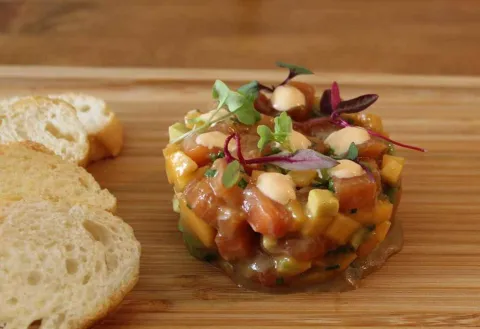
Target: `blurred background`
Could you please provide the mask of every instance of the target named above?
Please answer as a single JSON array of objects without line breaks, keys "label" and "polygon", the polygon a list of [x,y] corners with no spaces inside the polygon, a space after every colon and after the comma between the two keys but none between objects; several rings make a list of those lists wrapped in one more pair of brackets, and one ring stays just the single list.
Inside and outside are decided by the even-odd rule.
[{"label": "blurred background", "polygon": [[145,67],[216,68],[258,68],[273,69],[275,60],[290,62],[321,71],[437,75],[480,75],[480,0],[207,0],[0,0],[0,64],[35,65]]}]

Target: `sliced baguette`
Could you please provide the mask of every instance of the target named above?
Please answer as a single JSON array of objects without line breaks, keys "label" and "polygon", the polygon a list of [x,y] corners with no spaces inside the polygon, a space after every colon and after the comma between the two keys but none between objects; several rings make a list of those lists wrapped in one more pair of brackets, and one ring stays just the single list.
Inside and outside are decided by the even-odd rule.
[{"label": "sliced baguette", "polygon": [[123,146],[123,129],[122,125],[114,113],[109,108],[104,100],[89,95],[77,93],[69,93],[65,94],[51,95],[49,97],[63,100],[73,105],[77,111],[77,115],[87,132],[89,136],[91,144],[90,157],[90,161],[95,161],[110,156],[117,156],[120,152]]},{"label": "sliced baguette", "polygon": [[0,208],[0,323],[4,323],[6,329],[28,329],[31,323],[41,321],[40,329],[83,329],[89,327],[115,309],[137,282],[141,249],[131,227],[119,218],[105,211],[77,205],[72,207],[61,203],[53,203],[46,201],[25,200],[11,203],[3,203]]},{"label": "sliced baguette", "polygon": [[16,100],[9,100],[2,102],[3,106],[0,109],[0,143],[6,143],[20,141],[33,141],[42,144],[67,161],[83,165],[87,164],[89,152],[89,142],[87,134],[81,122],[77,117],[75,108],[65,101],[38,96],[33,97],[26,97]]},{"label": "sliced baguette", "polygon": [[78,203],[107,210],[113,212],[116,208],[116,198],[106,190],[102,190],[93,177],[83,168],[68,162],[55,155],[42,145],[31,142],[23,142],[21,143],[12,143],[0,146],[0,199],[16,200],[37,197],[52,201],[63,201],[73,205]]}]

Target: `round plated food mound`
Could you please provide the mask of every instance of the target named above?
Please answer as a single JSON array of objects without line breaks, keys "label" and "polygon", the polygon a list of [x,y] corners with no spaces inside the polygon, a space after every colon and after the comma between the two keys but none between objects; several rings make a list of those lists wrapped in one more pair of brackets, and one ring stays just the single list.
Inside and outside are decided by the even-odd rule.
[{"label": "round plated food mound", "polygon": [[232,91],[224,82],[216,80],[212,92],[218,107],[207,112],[189,111],[184,120],[169,127],[170,142],[164,150],[168,180],[174,187],[174,210],[180,213],[179,227],[188,250],[194,257],[214,264],[225,271],[238,285],[257,290],[284,292],[304,290],[339,291],[355,288],[362,277],[383,264],[388,257],[402,249],[402,234],[400,224],[393,219],[400,200],[404,158],[395,155],[395,145],[419,151],[424,149],[403,144],[389,138],[378,115],[362,112],[379,98],[371,93],[347,100],[341,98],[338,84],[334,83],[317,98],[313,85],[292,80],[300,74],[313,74],[308,69],[284,63],[276,63],[289,71],[288,77],[276,86],[269,87],[255,81]]}]

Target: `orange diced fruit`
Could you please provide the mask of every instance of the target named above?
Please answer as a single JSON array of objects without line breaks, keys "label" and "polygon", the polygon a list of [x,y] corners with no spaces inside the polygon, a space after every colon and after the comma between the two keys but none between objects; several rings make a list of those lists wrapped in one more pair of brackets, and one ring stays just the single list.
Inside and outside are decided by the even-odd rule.
[{"label": "orange diced fruit", "polygon": [[382,165],[381,174],[382,179],[387,183],[392,186],[398,186],[400,179],[403,169],[405,161],[404,157],[399,157],[386,154],[383,157]]},{"label": "orange diced fruit", "polygon": [[375,229],[375,234],[376,236],[378,241],[381,242],[384,240],[390,229],[392,223],[389,221],[385,221],[385,222],[378,224]]},{"label": "orange diced fruit", "polygon": [[340,245],[346,244],[350,239],[354,232],[358,230],[362,226],[358,222],[340,213],[335,216],[335,217],[331,224],[328,227],[324,235],[336,242]]}]

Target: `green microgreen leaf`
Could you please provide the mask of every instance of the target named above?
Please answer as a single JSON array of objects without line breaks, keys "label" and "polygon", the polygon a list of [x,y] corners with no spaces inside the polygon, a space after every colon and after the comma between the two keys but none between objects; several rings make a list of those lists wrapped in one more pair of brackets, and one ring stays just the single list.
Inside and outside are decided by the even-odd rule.
[{"label": "green microgreen leaf", "polygon": [[260,113],[254,109],[254,93],[251,86],[246,85],[240,92],[230,90],[226,84],[220,80],[216,80],[213,87],[212,94],[213,98],[218,101],[218,108],[226,107],[230,112],[234,114],[241,124],[252,125],[256,123],[261,117]]},{"label": "green microgreen leaf", "polygon": [[247,187],[248,183],[244,178],[242,178],[238,181],[237,186],[238,186],[243,189],[245,189]]},{"label": "green microgreen leaf", "polygon": [[222,183],[226,188],[230,188],[236,184],[239,181],[240,177],[240,172],[241,166],[239,162],[240,161],[235,160],[228,164],[223,174],[222,179]]},{"label": "green microgreen leaf", "polygon": [[257,132],[260,137],[260,139],[257,144],[258,148],[262,151],[266,145],[271,142],[275,140],[273,132],[268,127],[264,125],[261,125],[257,127]]},{"label": "green microgreen leaf", "polygon": [[358,150],[357,146],[352,142],[350,145],[348,150],[345,156],[345,158],[353,161],[357,159],[359,151]]},{"label": "green microgreen leaf", "polygon": [[217,152],[219,153],[213,153],[209,154],[209,157],[212,162],[220,158],[224,158],[225,156],[224,152],[222,151]]},{"label": "green microgreen leaf", "polygon": [[285,111],[279,116],[275,117],[274,121],[275,125],[274,129],[275,139],[275,140],[281,144],[285,142],[288,138],[290,134],[292,131],[292,120]]},{"label": "green microgreen leaf", "polygon": [[246,84],[239,87],[237,91],[241,94],[245,96],[246,98],[251,99],[254,101],[258,96],[259,89],[259,85],[258,81],[253,81],[251,82]]},{"label": "green microgreen leaf", "polygon": [[284,285],[285,283],[285,281],[283,277],[279,277],[277,278],[276,279],[276,285]]},{"label": "green microgreen leaf", "polygon": [[274,141],[280,144],[285,144],[288,140],[291,133],[293,124],[291,119],[286,112],[282,112],[280,116],[275,117],[274,122],[275,124],[273,133],[268,126],[262,125],[257,128],[257,132],[260,137],[260,139],[257,145],[259,149],[263,149],[267,144]]},{"label": "green microgreen leaf", "polygon": [[204,174],[205,177],[209,177],[210,178],[215,177],[215,176],[217,172],[217,170],[213,169],[208,169]]},{"label": "green microgreen leaf", "polygon": [[292,64],[290,64],[278,61],[276,64],[279,67],[286,68],[288,69],[296,75],[302,75],[300,74],[306,75],[310,75],[314,73],[310,70],[306,68]]}]

